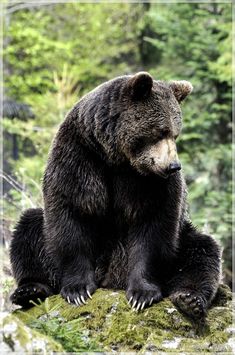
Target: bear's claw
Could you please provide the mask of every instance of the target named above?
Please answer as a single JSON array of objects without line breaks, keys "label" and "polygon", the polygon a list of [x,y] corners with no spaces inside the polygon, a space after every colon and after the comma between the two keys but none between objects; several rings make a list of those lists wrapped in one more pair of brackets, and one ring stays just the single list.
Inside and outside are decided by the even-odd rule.
[{"label": "bear's claw", "polygon": [[92,298],[92,297],[88,289],[87,292],[88,296],[91,300]]},{"label": "bear's claw", "polygon": [[127,291],[127,295],[128,303],[131,307],[134,310],[138,312],[149,306],[151,306],[153,302],[158,302],[162,299],[162,295],[160,290],[157,285],[156,287],[155,284],[153,288],[153,286],[149,287],[151,285],[148,285],[147,289],[137,289],[139,290],[134,289],[130,289]]},{"label": "bear's claw", "polygon": [[75,285],[73,286],[64,286],[61,290],[61,295],[69,304],[73,304],[77,306],[81,306],[87,304],[87,302],[88,298],[92,299],[91,293],[94,293],[97,288],[95,285],[90,285],[88,290],[83,284],[83,286],[79,285]]},{"label": "bear's claw", "polygon": [[[137,299],[133,299],[133,296],[129,299],[129,301],[128,302],[133,310],[138,311],[136,312],[143,310],[145,307],[150,306],[152,305],[153,301],[157,302],[160,301],[161,298],[157,297],[151,297],[150,301],[148,303],[148,300],[142,301],[137,302],[139,301]],[[133,303],[132,301],[133,300]]]}]

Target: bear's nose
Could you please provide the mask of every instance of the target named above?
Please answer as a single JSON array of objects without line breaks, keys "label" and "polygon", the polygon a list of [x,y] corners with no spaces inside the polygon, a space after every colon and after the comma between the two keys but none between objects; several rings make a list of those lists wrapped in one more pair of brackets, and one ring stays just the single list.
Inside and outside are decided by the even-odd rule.
[{"label": "bear's nose", "polygon": [[181,164],[178,162],[174,162],[170,164],[168,168],[168,173],[171,174],[179,170],[181,170]]}]

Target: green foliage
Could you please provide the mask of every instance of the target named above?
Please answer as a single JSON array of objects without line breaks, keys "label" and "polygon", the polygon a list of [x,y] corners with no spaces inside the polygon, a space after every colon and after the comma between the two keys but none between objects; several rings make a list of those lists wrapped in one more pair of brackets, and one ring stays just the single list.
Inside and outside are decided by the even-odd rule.
[{"label": "green foliage", "polygon": [[134,39],[136,38],[137,29],[135,23],[141,15],[140,11],[141,6],[137,5],[134,7],[128,4],[59,4],[39,8],[33,11],[26,10],[15,13],[11,19],[10,26],[6,27],[5,35],[9,42],[5,50],[5,60],[9,69],[10,73],[5,82],[10,94],[19,99],[45,93],[55,88],[53,81],[53,71],[57,71],[60,75],[65,64],[69,67],[70,73],[81,87],[83,91],[88,91],[101,81],[129,70],[129,63],[138,60],[138,54]]},{"label": "green foliage", "polygon": [[53,338],[57,342],[61,344],[66,352],[77,352],[92,351],[96,352],[100,350],[93,340],[89,340],[88,333],[90,332],[80,332],[79,330],[81,321],[78,319],[68,322],[62,317],[60,317],[58,312],[55,311],[42,316],[38,319],[32,319],[28,324],[31,328],[36,330],[49,337]]},{"label": "green foliage", "polygon": [[60,314],[60,304],[51,302],[50,298],[46,298],[45,302],[39,301],[38,305],[32,301],[34,305],[33,312],[24,312],[20,310],[16,312],[23,321],[25,321],[28,326],[36,331],[41,333],[46,336],[53,339],[57,342],[61,344],[63,348],[66,352],[96,351],[96,352],[100,351],[99,347],[96,341],[90,338],[89,330],[83,327],[80,318],[73,319],[68,322],[64,316]]},{"label": "green foliage", "polygon": [[[4,157],[5,173],[15,180],[8,183],[5,205],[6,217],[15,222],[21,209],[34,205],[42,205],[41,182],[49,148],[54,135],[65,114],[81,96],[102,82],[115,76],[140,70],[149,70],[156,79],[164,80],[181,79],[192,81],[194,92],[182,106],[184,117],[184,125],[182,135],[177,143],[189,189],[189,200],[191,217],[195,224],[213,234],[224,245],[225,273],[229,282],[231,269],[231,149],[232,41],[232,18],[231,3],[185,3],[174,4],[154,4],[102,3],[90,4],[74,3],[54,4],[22,10],[6,16],[4,57],[5,83],[6,93],[14,99],[30,104],[37,118],[24,121],[17,119],[4,119],[5,147]],[[18,159],[13,159],[13,136],[17,141]]]}]

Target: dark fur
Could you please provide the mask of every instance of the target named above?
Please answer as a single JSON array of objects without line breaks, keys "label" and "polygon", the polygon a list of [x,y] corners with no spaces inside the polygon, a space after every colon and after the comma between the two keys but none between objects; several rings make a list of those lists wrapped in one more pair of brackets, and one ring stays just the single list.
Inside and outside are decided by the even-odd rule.
[{"label": "dark fur", "polygon": [[99,287],[125,289],[128,299],[132,305],[136,299],[135,307],[140,303],[143,307],[166,296],[170,296],[172,300],[181,310],[194,319],[203,317],[216,292],[220,276],[220,249],[212,238],[197,231],[189,221],[186,212],[186,189],[182,174],[178,171],[164,179],[150,160],[146,149],[165,137],[176,138],[181,130],[181,113],[179,103],[189,92],[189,87],[176,82],[172,84],[155,81],[145,72],[132,77],[126,76],[114,79],[100,86],[88,94],[78,102],[64,120],[53,143],[43,181],[44,205],[44,212],[40,209],[31,209],[24,213],[14,232],[11,248],[11,260],[14,274],[20,288],[16,290],[12,297],[13,302],[25,306],[32,297],[31,289],[36,289],[35,294],[43,298],[50,294],[60,292],[63,297],[73,303],[79,297],[88,298],[87,289],[91,294]]}]

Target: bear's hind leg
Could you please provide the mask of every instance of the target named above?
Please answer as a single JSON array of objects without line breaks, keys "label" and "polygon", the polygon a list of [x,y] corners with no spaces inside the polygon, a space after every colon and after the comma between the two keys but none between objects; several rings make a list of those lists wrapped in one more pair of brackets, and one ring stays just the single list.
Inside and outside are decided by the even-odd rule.
[{"label": "bear's hind leg", "polygon": [[16,289],[10,297],[10,299],[13,303],[21,306],[24,308],[28,308],[33,306],[33,303],[30,302],[33,301],[34,303],[38,303],[40,299],[42,301],[49,296],[54,294],[50,286],[45,285],[38,282],[27,282],[21,286],[17,287]]},{"label": "bear's hind leg", "polygon": [[185,314],[193,320],[197,321],[205,318],[207,310],[216,293],[220,279],[221,267],[221,252],[219,247],[213,238],[199,232],[189,223],[186,221],[180,238],[180,244],[178,264],[174,275],[168,284],[168,294],[173,303]]},{"label": "bear's hind leg", "polygon": [[55,292],[49,284],[49,279],[45,271],[42,262],[44,258],[43,217],[43,213],[42,209],[29,209],[23,213],[16,227],[12,237],[10,256],[13,273],[18,285],[17,289],[13,293],[10,298],[13,303],[20,305],[26,308],[32,306],[30,300],[38,303],[38,299],[43,300]]}]

